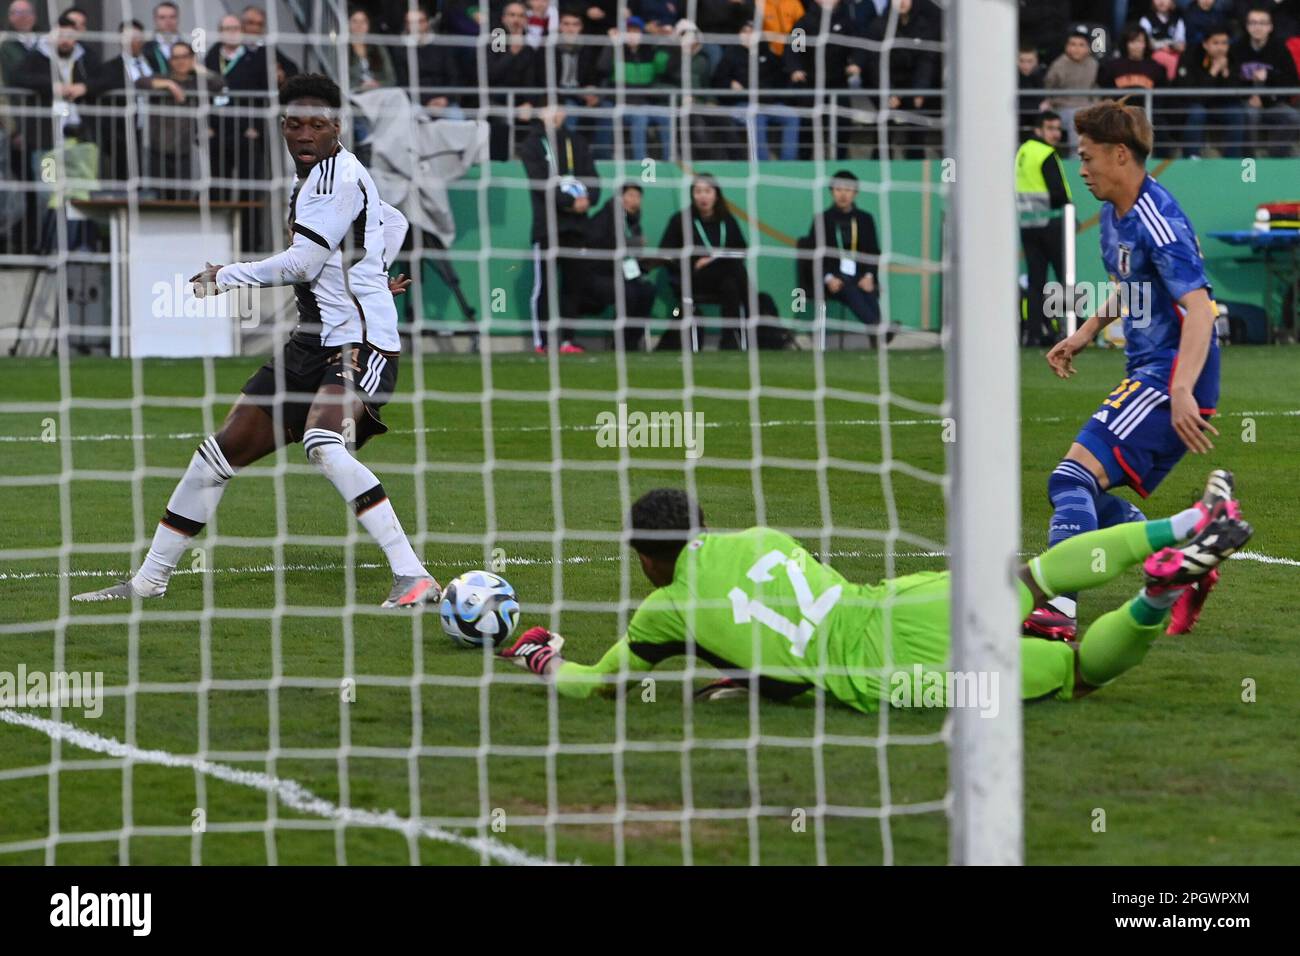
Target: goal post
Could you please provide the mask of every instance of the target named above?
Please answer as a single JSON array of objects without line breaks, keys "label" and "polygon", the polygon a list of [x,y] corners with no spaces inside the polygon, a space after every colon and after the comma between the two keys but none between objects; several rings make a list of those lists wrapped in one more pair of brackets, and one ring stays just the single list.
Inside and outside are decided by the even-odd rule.
[{"label": "goal post", "polygon": [[1017,311],[1017,240],[1014,185],[1017,7],[1011,0],[965,0],[948,5],[949,141],[955,160],[956,179],[951,185],[951,294],[945,296],[949,342],[948,385],[949,414],[956,422],[956,440],[950,444],[948,533],[952,580],[952,671],[996,675],[997,716],[991,717],[971,707],[955,707],[950,716],[950,862],[963,865],[1020,864],[1023,857],[1023,782],[1017,589],[1014,576],[1020,541],[1019,352],[1012,320]]}]

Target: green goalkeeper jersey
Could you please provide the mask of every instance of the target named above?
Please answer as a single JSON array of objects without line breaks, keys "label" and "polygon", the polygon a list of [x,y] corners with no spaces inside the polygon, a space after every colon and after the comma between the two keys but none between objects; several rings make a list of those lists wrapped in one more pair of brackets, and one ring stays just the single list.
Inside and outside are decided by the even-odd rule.
[{"label": "green goalkeeper jersey", "polygon": [[762,526],[736,533],[703,533],[681,551],[671,583],[652,592],[635,612],[626,635],[594,666],[565,662],[557,675],[557,689],[567,696],[586,696],[605,681],[601,677],[621,670],[646,671],[667,658],[691,653],[719,668],[757,674],[764,696],[792,696],[817,685],[841,701],[865,712],[878,708],[884,661],[884,604],[891,590],[888,581],[875,587],[851,583],[834,569],[817,561],[789,535]]}]

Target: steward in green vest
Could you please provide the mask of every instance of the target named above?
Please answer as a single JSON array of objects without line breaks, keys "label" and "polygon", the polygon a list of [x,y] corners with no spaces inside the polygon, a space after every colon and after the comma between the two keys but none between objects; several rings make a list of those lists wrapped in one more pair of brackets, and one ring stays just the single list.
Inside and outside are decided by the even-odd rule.
[{"label": "steward in green vest", "polygon": [[[1061,139],[1061,120],[1057,113],[1046,111],[1040,114],[1032,136],[1019,149],[1016,156],[1016,193],[1021,235],[1028,275],[1027,312],[1022,343],[1033,346],[1050,346],[1056,340],[1059,330],[1054,326],[1055,316],[1044,315],[1045,292],[1050,264],[1058,282],[1064,282],[1064,238],[1062,230],[1062,210],[1072,200],[1056,148]],[[1054,301],[1064,301],[1059,295]]]}]

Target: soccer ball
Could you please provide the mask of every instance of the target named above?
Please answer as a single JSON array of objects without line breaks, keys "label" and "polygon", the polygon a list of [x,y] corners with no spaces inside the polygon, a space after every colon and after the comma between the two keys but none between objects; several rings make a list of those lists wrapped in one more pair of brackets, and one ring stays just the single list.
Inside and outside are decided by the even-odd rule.
[{"label": "soccer ball", "polygon": [[443,629],[455,644],[466,647],[496,646],[507,640],[517,623],[520,607],[513,587],[501,577],[493,573],[479,570],[465,573],[449,583],[443,593],[439,609]]}]

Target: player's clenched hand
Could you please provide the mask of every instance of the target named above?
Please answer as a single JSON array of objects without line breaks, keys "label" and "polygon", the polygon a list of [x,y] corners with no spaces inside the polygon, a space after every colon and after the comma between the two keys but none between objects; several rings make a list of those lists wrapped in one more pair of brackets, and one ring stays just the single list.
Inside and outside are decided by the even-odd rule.
[{"label": "player's clenched hand", "polygon": [[1206,432],[1217,436],[1219,432],[1214,426],[1202,418],[1195,398],[1189,389],[1181,388],[1171,392],[1171,424],[1188,449],[1194,453],[1206,453],[1214,448]]},{"label": "player's clenched hand", "polygon": [[510,648],[500,652],[501,657],[512,661],[540,676],[545,676],[549,664],[558,654],[564,643],[563,637],[539,626],[525,631]]},{"label": "player's clenched hand", "polygon": [[204,270],[189,279],[193,286],[193,293],[196,298],[202,298],[210,294],[215,294],[219,291],[216,282],[217,273],[224,266],[206,263]]},{"label": "player's clenched hand", "polygon": [[400,273],[397,277],[389,277],[388,286],[391,294],[395,297],[405,292],[413,282],[412,278],[407,277],[404,273]]},{"label": "player's clenched hand", "polygon": [[1088,345],[1088,338],[1077,332],[1055,345],[1046,355],[1047,362],[1057,376],[1063,379],[1070,377],[1076,371],[1073,366],[1073,357]]}]

